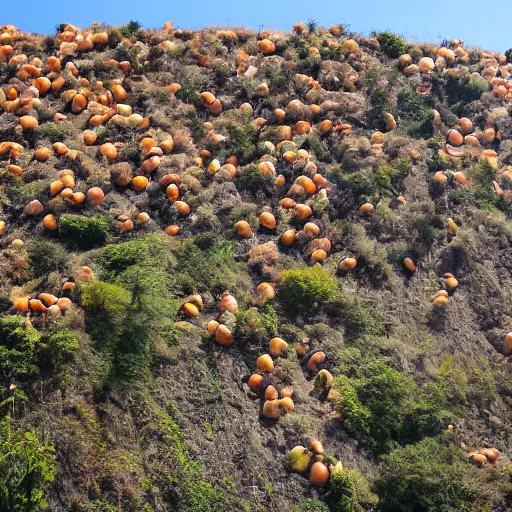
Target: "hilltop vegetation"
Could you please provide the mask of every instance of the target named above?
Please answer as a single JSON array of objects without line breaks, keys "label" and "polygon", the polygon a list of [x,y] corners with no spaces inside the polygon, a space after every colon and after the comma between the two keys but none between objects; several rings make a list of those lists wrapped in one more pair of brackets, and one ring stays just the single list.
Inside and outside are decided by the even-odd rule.
[{"label": "hilltop vegetation", "polygon": [[0,26],[0,511],[111,512],[215,511],[380,512],[500,511],[512,510],[512,472],[509,428],[512,418],[512,227],[511,51],[499,54],[468,48],[457,38],[439,45],[410,43],[394,33],[352,34],[343,24],[296,23],[290,32],[214,27],[195,31],[175,28],[169,21],[158,31],[133,21],[123,26],[60,24],[55,35],[27,34],[10,25]]}]

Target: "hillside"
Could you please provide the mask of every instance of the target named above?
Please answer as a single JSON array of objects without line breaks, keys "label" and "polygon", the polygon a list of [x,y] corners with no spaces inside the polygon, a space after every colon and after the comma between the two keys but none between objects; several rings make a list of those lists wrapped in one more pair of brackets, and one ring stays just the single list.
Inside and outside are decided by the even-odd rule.
[{"label": "hillside", "polygon": [[457,38],[439,45],[410,43],[387,31],[364,38],[339,25],[296,24],[290,33],[218,27],[195,31],[175,29],[171,22],[156,31],[131,22],[123,27],[58,25],[56,35],[27,34],[7,24],[0,31],[0,511],[104,512],[225,511],[356,512],[512,511],[510,424],[512,417],[512,223],[512,180],[511,55],[467,48]]}]

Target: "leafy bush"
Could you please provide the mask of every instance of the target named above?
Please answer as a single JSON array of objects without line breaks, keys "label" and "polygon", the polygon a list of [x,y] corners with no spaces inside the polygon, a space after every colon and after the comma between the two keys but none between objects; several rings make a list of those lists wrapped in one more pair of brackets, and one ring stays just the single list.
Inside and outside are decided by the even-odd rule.
[{"label": "leafy bush", "polygon": [[380,45],[382,51],[389,57],[395,59],[407,52],[407,44],[405,40],[401,37],[397,35],[390,32],[382,32],[377,35],[377,39]]},{"label": "leafy bush", "polygon": [[51,143],[59,142],[63,141],[66,137],[68,133],[67,126],[63,123],[47,122],[37,127],[35,131],[35,137],[39,139],[47,138]]},{"label": "leafy bush", "polygon": [[319,137],[317,133],[311,132],[307,137],[307,143],[310,149],[314,154],[318,160],[329,163],[332,159],[327,142]]},{"label": "leafy bush", "polygon": [[377,452],[386,452],[398,444],[405,444],[417,441],[425,437],[439,434],[447,423],[449,415],[442,407],[445,401],[443,394],[439,388],[436,394],[428,393],[418,388],[412,379],[381,362],[367,364],[363,362],[354,377],[350,378],[343,376],[336,377],[335,384],[342,396],[337,405],[342,417],[342,423],[349,433],[358,439],[366,443]]},{"label": "leafy bush", "polygon": [[382,163],[376,170],[369,168],[365,168],[359,171],[348,173],[338,172],[336,175],[336,181],[343,187],[349,188],[356,197],[367,199],[374,201],[378,201],[382,195],[390,194],[391,180],[390,174],[394,172],[393,168]]},{"label": "leafy bush", "polygon": [[472,76],[453,77],[449,77],[446,84],[446,91],[450,105],[461,104],[466,104],[479,99],[483,93],[489,90],[489,83],[479,75],[470,75]]},{"label": "leafy bush", "polygon": [[62,272],[66,265],[67,257],[67,252],[61,244],[48,240],[40,240],[30,241],[27,248],[31,273],[33,277],[42,277],[47,275],[52,272]]},{"label": "leafy bush", "polygon": [[113,315],[117,315],[123,312],[127,307],[131,300],[130,293],[122,287],[109,283],[101,281],[91,281],[82,285],[80,289],[81,305],[91,310],[104,311]]},{"label": "leafy bush", "polygon": [[283,305],[291,311],[309,311],[317,309],[322,303],[334,299],[337,288],[337,283],[335,278],[319,265],[315,265],[314,267],[290,270],[283,272],[281,285],[279,289],[279,298]]},{"label": "leafy bush", "polygon": [[231,243],[218,240],[218,237],[210,233],[206,233],[195,238],[184,242],[177,254],[178,265],[173,271],[173,287],[179,292],[185,294],[210,290],[213,294],[219,294],[229,289],[233,290],[243,286],[247,281],[247,275],[243,272],[246,264],[234,261],[235,246]]},{"label": "leafy bush", "polygon": [[229,136],[226,146],[227,154],[237,156],[241,164],[244,164],[253,160],[256,158],[257,148],[257,139],[255,130],[251,123],[252,119],[248,116],[243,116],[236,122],[231,122],[227,127],[227,129]]},{"label": "leafy bush", "polygon": [[371,413],[369,409],[364,406],[359,399],[356,391],[352,385],[350,380],[343,376],[336,377],[334,385],[335,389],[340,392],[341,397],[338,403],[338,408],[342,415],[341,421],[346,430],[351,434],[360,439],[364,439],[370,435],[370,425]]},{"label": "leafy bush", "polygon": [[384,327],[382,324],[377,311],[365,305],[361,299],[354,295],[341,293],[327,306],[327,313],[332,316],[344,326],[344,334],[347,341],[354,342],[372,336],[378,336],[384,334]]},{"label": "leafy bush", "polygon": [[363,512],[363,508],[359,504],[357,496],[357,488],[353,477],[349,471],[344,469],[331,475],[330,480],[330,488],[326,495],[325,500],[329,508],[329,512]]},{"label": "leafy bush", "polygon": [[237,188],[241,190],[247,190],[254,193],[261,189],[265,190],[273,188],[273,180],[272,176],[263,176],[256,165],[251,164],[243,168],[236,182]]},{"label": "leafy bush", "polygon": [[173,259],[170,250],[168,237],[162,237],[158,235],[150,234],[139,238],[135,240],[113,245],[109,245],[101,249],[98,259],[98,261],[102,267],[102,278],[108,281],[113,280],[130,267],[134,265],[140,267],[148,266],[164,268],[172,263]]},{"label": "leafy bush", "polygon": [[88,217],[72,214],[63,214],[59,219],[59,236],[71,247],[84,250],[103,245],[106,241],[111,225],[110,219],[106,216],[98,214]]},{"label": "leafy bush", "polygon": [[379,83],[372,85],[378,78],[378,74],[369,70],[366,78],[369,91],[369,107],[366,114],[368,119],[369,124],[379,130],[385,130],[386,128],[383,114],[386,112],[394,113],[394,107],[393,98],[389,87],[387,87]]},{"label": "leafy bush", "polygon": [[9,386],[14,382],[25,384],[23,390],[29,393],[36,382],[42,378],[52,377],[61,372],[66,372],[68,364],[73,361],[79,348],[76,336],[66,328],[57,333],[47,330],[41,332],[31,328],[25,328],[23,319],[18,316],[5,316],[0,318],[0,401],[7,399]]},{"label": "leafy bush", "polygon": [[320,501],[313,499],[308,499],[304,501],[299,505],[295,506],[292,510],[292,512],[329,512],[329,507]]},{"label": "leafy bush", "polygon": [[415,90],[410,85],[399,92],[397,100],[397,110],[402,122],[407,124],[406,131],[411,137],[428,139],[433,133],[433,123],[434,115],[428,97],[417,94]]},{"label": "leafy bush", "polygon": [[261,345],[266,342],[277,334],[277,316],[272,305],[267,303],[261,312],[256,308],[251,308],[245,311],[239,311],[236,316],[236,320],[234,332],[237,342],[243,346],[249,344]]},{"label": "leafy bush", "polygon": [[128,38],[132,36],[133,36],[137,37],[141,28],[142,28],[142,24],[140,22],[136,21],[130,20],[130,22],[124,26],[120,27],[120,31],[123,36]]},{"label": "leafy bush", "polygon": [[201,99],[196,84],[189,82],[185,82],[181,85],[181,89],[175,93],[175,97],[186,103],[193,105],[197,107],[201,106]]},{"label": "leafy bush", "polygon": [[1,509],[6,511],[35,512],[45,509],[47,505],[45,495],[56,474],[54,450],[52,446],[40,442],[38,432],[25,432],[14,428],[10,417],[8,415],[0,424],[0,503]]},{"label": "leafy bush", "polygon": [[431,438],[426,438],[416,444],[394,450],[388,455],[383,457],[383,469],[377,481],[377,489],[381,498],[380,509],[384,512],[437,512],[441,510],[452,511],[459,511],[468,510],[475,496],[474,491],[463,481],[468,468],[465,458],[465,454],[459,447]]}]

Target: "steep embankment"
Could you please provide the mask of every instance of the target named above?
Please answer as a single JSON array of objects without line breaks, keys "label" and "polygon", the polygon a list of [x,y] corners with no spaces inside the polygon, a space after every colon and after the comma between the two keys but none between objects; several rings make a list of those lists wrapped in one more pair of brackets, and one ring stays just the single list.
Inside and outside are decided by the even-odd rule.
[{"label": "steep embankment", "polygon": [[[281,510],[301,512],[508,510],[512,507],[509,431],[512,384],[508,352],[512,350],[511,279],[512,122],[509,108],[509,56],[466,48],[456,39],[443,46],[411,44],[388,32],[369,38],[347,33],[342,25],[325,28],[298,23],[289,34],[239,29],[176,30],[169,22],[160,30],[144,30],[135,22],[122,27],[60,25],[56,36],[40,37],[3,25],[0,36],[0,414],[0,510],[105,511],[184,511]],[[296,445],[310,448],[292,468],[288,454]]]}]

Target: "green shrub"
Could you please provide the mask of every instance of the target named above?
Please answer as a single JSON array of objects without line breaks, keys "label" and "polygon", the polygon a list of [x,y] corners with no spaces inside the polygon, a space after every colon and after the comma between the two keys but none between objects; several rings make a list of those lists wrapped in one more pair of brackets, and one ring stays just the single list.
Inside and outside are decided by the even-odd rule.
[{"label": "green shrub", "polygon": [[350,380],[343,376],[338,376],[334,383],[334,388],[340,393],[341,397],[337,403],[337,409],[341,412],[342,416],[341,420],[344,427],[350,434],[359,439],[364,440],[370,435],[370,428],[371,412],[363,405],[359,399],[356,391],[352,385]]},{"label": "green shrub", "polygon": [[29,183],[25,183],[21,181],[12,184],[6,189],[6,193],[14,210],[18,211],[22,211],[28,203],[34,199],[39,199],[43,202],[47,193],[48,183],[44,180],[36,180]]},{"label": "green shrub", "polygon": [[471,76],[453,77],[448,77],[445,90],[450,104],[452,105],[461,104],[466,104],[479,99],[483,93],[489,90],[489,85],[487,81],[479,75],[477,76],[472,74]]},{"label": "green shrub", "polygon": [[190,240],[185,241],[176,255],[178,263],[173,271],[173,286],[176,292],[184,294],[209,291],[215,294],[220,294],[226,290],[234,291],[238,288],[245,288],[248,283],[248,275],[244,272],[247,264],[234,261],[235,248],[234,244],[223,241],[219,241],[217,236],[212,233],[207,233]]},{"label": "green shrub", "polygon": [[186,81],[181,85],[181,89],[175,93],[176,98],[177,98],[184,102],[195,106],[200,107],[202,103],[200,95],[197,87],[194,83]]},{"label": "green shrub", "polygon": [[336,319],[344,328],[344,334],[347,341],[352,343],[373,336],[379,336],[384,334],[384,326],[383,326],[377,310],[368,306],[357,296],[343,293],[339,293],[333,301],[328,305],[327,310],[328,314]]},{"label": "green shrub", "polygon": [[43,340],[44,352],[44,356],[53,368],[61,369],[65,368],[65,365],[73,361],[79,349],[79,344],[75,334],[65,328],[64,330],[49,335],[48,338]]},{"label": "green shrub", "polygon": [[328,506],[321,502],[315,499],[308,499],[304,501],[299,505],[295,506],[292,510],[292,512],[330,512]]},{"label": "green shrub", "polygon": [[389,57],[395,59],[406,52],[408,46],[405,40],[401,37],[397,35],[390,32],[382,32],[377,35],[377,39],[380,45],[382,51]]},{"label": "green shrub", "polygon": [[263,308],[261,312],[256,308],[251,308],[245,311],[239,311],[236,315],[236,320],[234,332],[237,342],[243,346],[248,345],[257,345],[261,346],[277,334],[277,316],[272,305],[267,303]]},{"label": "green shrub", "polygon": [[111,225],[111,221],[109,217],[98,214],[88,217],[72,214],[62,214],[59,219],[59,237],[63,240],[71,247],[84,250],[103,245],[106,241]]},{"label": "green shrub", "polygon": [[5,511],[36,512],[44,509],[48,506],[45,497],[46,493],[50,485],[54,480],[56,472],[54,450],[52,446],[41,442],[37,432],[25,432],[14,428],[11,420],[8,415],[0,424],[0,508]]},{"label": "green shrub", "polygon": [[340,367],[349,370],[353,377],[340,376],[335,379],[335,386],[342,395],[337,405],[341,415],[342,424],[352,436],[368,444],[375,452],[386,452],[399,444],[415,442],[425,437],[439,434],[448,422],[449,413],[442,408],[446,400],[441,390],[436,388],[437,393],[427,392],[433,389],[424,390],[417,387],[413,380],[382,362],[366,363],[362,360],[359,368],[357,368],[357,360],[353,359],[351,364]]},{"label": "green shrub", "polygon": [[88,308],[93,311],[104,311],[112,315],[119,315],[125,311],[131,301],[131,294],[125,289],[116,285],[101,281],[91,281],[81,285],[80,290],[81,304],[84,308]]},{"label": "green shrub", "polygon": [[431,438],[426,438],[416,444],[394,450],[388,455],[383,457],[383,468],[377,480],[377,489],[381,499],[379,508],[384,512],[418,512],[459,511],[470,510],[470,506],[476,494],[464,481],[468,466],[465,460],[465,454],[459,447]]},{"label": "green shrub", "polygon": [[232,122],[226,127],[229,135],[226,147],[227,154],[237,156],[241,164],[248,163],[256,158],[257,148],[257,141],[256,132],[252,124],[252,119],[248,116],[243,115],[236,122]]},{"label": "green shrub", "polygon": [[120,31],[123,37],[129,38],[129,37],[133,36],[136,38],[138,37],[140,29],[142,28],[142,24],[140,22],[136,21],[130,20],[130,22],[124,26],[120,27]]},{"label": "green shrub", "polygon": [[382,195],[389,194],[391,187],[391,174],[393,170],[390,166],[384,165],[380,165],[377,169],[367,168],[351,173],[339,172],[336,173],[336,180],[341,187],[346,187],[350,189],[356,197],[366,200],[377,201]]},{"label": "green shrub", "polygon": [[42,124],[35,129],[35,134],[36,138],[41,139],[46,138],[52,143],[61,142],[65,139],[68,134],[67,126],[63,123],[47,122]]},{"label": "green shrub", "polygon": [[197,143],[203,139],[206,133],[203,123],[197,116],[195,113],[190,113],[188,118],[185,122],[186,126],[190,129],[193,141]]},{"label": "green shrub", "polygon": [[356,485],[353,477],[349,470],[344,469],[331,475],[329,483],[330,484],[329,489],[325,497],[325,501],[329,508],[329,512],[363,512],[364,509],[359,505]]},{"label": "green shrub", "polygon": [[279,289],[279,299],[286,308],[291,311],[311,311],[319,308],[322,303],[334,299],[337,288],[337,283],[335,278],[319,265],[315,265],[314,267],[290,270],[283,272],[281,285]]},{"label": "green shrub", "polygon": [[397,111],[404,125],[406,123],[406,131],[411,137],[428,139],[433,135],[433,123],[434,115],[428,97],[417,94],[413,87],[409,86],[399,92],[397,100]]},{"label": "green shrub", "polygon": [[318,160],[329,163],[332,159],[329,147],[326,141],[321,139],[318,134],[312,131],[308,135],[306,140],[310,150],[315,155]]},{"label": "green shrub", "polygon": [[0,317],[0,376],[2,380],[2,385],[0,391],[0,402],[7,397],[7,389],[12,382],[23,382],[32,383],[39,377],[40,373],[39,369],[36,364],[36,358],[38,343],[41,337],[38,331],[34,329],[25,329],[23,326],[23,319],[18,316]]},{"label": "green shrub", "polygon": [[261,189],[266,190],[273,187],[273,180],[272,176],[263,176],[256,165],[251,164],[243,168],[236,182],[237,189],[246,190],[254,193]]},{"label": "green shrub", "polygon": [[131,266],[143,267],[148,266],[165,268],[175,262],[170,250],[170,242],[167,236],[163,237],[158,235],[150,234],[134,240],[114,245],[109,245],[101,249],[98,257],[98,261],[102,268],[102,279],[112,281]]},{"label": "green shrub", "polygon": [[65,269],[68,256],[66,251],[61,244],[48,240],[38,240],[30,241],[27,245],[31,275],[36,278],[45,276],[52,272],[61,272]]},{"label": "green shrub", "polygon": [[390,88],[378,83],[372,85],[375,81],[375,77],[378,81],[378,72],[373,72],[373,70],[368,70],[366,78],[367,83],[365,84],[368,88],[369,98],[369,106],[366,115],[371,126],[379,130],[386,130],[386,127],[383,114],[386,112],[393,114],[395,109],[393,99]]},{"label": "green shrub", "polygon": [[79,347],[77,339],[73,333],[66,329],[56,333],[49,330],[38,331],[32,328],[25,328],[23,319],[18,316],[5,316],[0,318],[0,403],[7,398],[9,386],[14,382],[24,384],[23,389],[25,394],[29,394],[37,383],[46,378],[52,378],[59,374],[65,374],[69,365],[74,359]]}]

